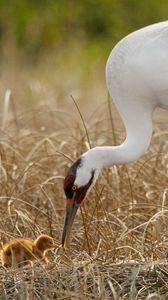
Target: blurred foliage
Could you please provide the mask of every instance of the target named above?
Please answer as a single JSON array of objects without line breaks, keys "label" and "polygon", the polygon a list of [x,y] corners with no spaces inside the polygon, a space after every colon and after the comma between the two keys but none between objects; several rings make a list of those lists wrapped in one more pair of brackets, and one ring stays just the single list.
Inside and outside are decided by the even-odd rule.
[{"label": "blurred foliage", "polygon": [[99,49],[99,51],[106,55],[107,51],[122,37],[131,31],[149,24],[167,19],[168,13],[168,4],[167,0],[143,0],[139,1],[135,0],[44,0],[0,0],[0,41],[1,59],[13,47],[19,51],[27,61],[35,61],[45,52],[50,50],[59,51],[73,43],[85,43]]}]

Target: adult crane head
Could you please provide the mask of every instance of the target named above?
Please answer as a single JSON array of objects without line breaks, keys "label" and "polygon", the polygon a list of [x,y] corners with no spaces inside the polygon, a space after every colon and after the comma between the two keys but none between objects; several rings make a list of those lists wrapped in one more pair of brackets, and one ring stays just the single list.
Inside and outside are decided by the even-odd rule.
[{"label": "adult crane head", "polygon": [[93,158],[93,153],[92,149],[83,154],[69,169],[64,181],[64,190],[66,198],[66,211],[64,225],[62,235],[62,244],[64,248],[67,248],[67,244],[72,226],[76,214],[78,209],[86,196],[95,183],[101,169],[101,163],[96,159],[95,154]]}]

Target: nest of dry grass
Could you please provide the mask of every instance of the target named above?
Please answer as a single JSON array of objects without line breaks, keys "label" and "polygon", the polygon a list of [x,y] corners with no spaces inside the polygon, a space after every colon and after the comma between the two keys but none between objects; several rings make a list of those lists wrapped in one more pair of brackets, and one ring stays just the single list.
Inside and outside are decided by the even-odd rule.
[{"label": "nest of dry grass", "polygon": [[[61,300],[68,299],[77,299],[81,300],[90,299],[103,299],[101,300],[116,299],[167,299],[168,295],[168,285],[167,281],[168,275],[168,263],[159,262],[152,262],[146,263],[133,261],[122,263],[103,264],[88,257],[84,254],[77,257],[79,258],[66,263],[62,260],[59,262],[51,264],[45,268],[40,265],[36,265],[32,268],[25,268],[17,270],[8,270],[5,272],[0,270],[1,281],[0,286],[0,299],[57,299]],[[164,294],[164,298],[160,296]]]},{"label": "nest of dry grass", "polygon": [[[26,268],[15,270],[0,269],[0,299],[129,299],[163,299],[155,297],[167,297],[167,264],[165,260],[167,248],[168,234],[167,227],[168,219],[168,191],[167,187],[168,163],[167,124],[162,124],[162,130],[158,123],[154,130],[152,144],[147,154],[138,162],[125,166],[114,166],[103,171],[95,187],[89,195],[76,218],[72,231],[71,252],[67,256],[60,254],[51,254],[51,264],[47,266],[36,265],[32,268]],[[114,129],[116,123],[116,127],[121,128],[116,116],[112,118],[108,106],[106,104],[88,118],[84,126],[78,113],[69,112],[44,106],[39,107],[35,110],[20,114],[12,108],[10,114],[3,116],[3,120],[0,134],[0,187],[1,191],[0,230],[2,243],[12,238],[23,237],[35,238],[39,233],[47,233],[53,236],[56,240],[60,240],[61,232],[64,220],[64,210],[65,202],[62,185],[67,169],[76,158],[90,146],[101,145],[108,145],[121,142],[123,138],[123,133]],[[10,110],[4,108],[4,112]]]}]

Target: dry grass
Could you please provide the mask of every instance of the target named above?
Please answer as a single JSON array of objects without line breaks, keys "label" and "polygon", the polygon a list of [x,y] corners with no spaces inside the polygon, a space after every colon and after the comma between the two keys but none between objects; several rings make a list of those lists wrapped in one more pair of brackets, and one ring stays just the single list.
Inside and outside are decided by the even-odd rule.
[{"label": "dry grass", "polygon": [[[163,123],[161,132],[159,125],[155,126],[152,144],[147,154],[138,162],[124,166],[114,166],[103,171],[95,187],[88,197],[77,216],[72,230],[71,253],[66,255],[62,253],[51,253],[51,264],[45,267],[37,263],[31,268],[25,268],[17,270],[0,268],[0,299],[85,299],[168,299],[167,279],[168,275],[168,267],[165,259],[168,239],[167,225],[168,221],[168,188],[167,184],[168,170],[168,148],[167,139],[168,131],[167,124]],[[67,169],[75,159],[91,145],[108,145],[121,142],[123,138],[122,132],[117,132],[118,122],[112,118],[107,103],[88,118],[86,123],[87,133],[77,111],[73,116],[71,111],[44,106],[40,106],[35,110],[20,114],[15,109],[14,101],[8,91],[5,98],[4,110],[0,136],[0,183],[1,197],[0,223],[1,243],[11,238],[25,236],[32,238],[36,237],[39,233],[47,233],[53,236],[56,240],[60,240],[64,217],[65,200],[62,187],[65,174]]]}]

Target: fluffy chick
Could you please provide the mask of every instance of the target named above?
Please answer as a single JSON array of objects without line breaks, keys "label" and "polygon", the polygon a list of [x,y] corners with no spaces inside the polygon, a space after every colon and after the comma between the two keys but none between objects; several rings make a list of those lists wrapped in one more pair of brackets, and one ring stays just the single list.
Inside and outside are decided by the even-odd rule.
[{"label": "fluffy chick", "polygon": [[25,238],[21,238],[12,240],[6,243],[2,246],[2,249],[0,254],[1,260],[3,266],[8,267],[19,265],[19,266],[27,264],[29,264],[33,261],[38,260],[40,260],[45,263],[48,263],[48,259],[46,255],[46,252],[52,249],[56,249],[60,247],[60,245],[59,244],[54,242],[53,238],[47,235],[43,234],[42,234],[33,241]]}]

